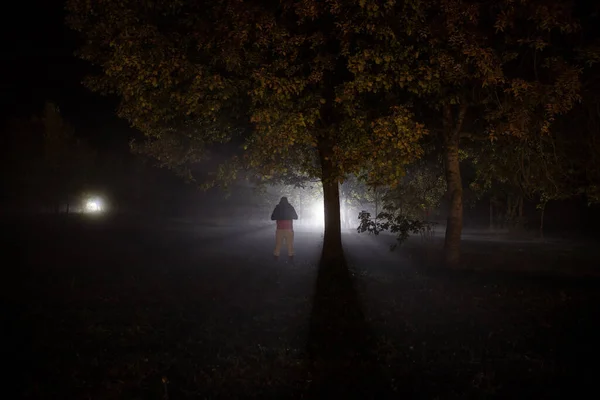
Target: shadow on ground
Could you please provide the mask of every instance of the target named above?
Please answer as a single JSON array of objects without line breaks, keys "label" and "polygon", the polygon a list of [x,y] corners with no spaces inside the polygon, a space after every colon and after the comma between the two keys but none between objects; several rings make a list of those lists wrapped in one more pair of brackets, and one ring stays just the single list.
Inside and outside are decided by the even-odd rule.
[{"label": "shadow on ground", "polygon": [[354,279],[345,259],[332,262],[326,260],[322,255],[319,267],[310,320],[308,343],[308,355],[310,360],[312,380],[311,385],[311,395],[327,398],[342,396],[354,398],[386,398],[390,390],[379,367],[373,344],[374,336],[368,326],[355,285]]}]

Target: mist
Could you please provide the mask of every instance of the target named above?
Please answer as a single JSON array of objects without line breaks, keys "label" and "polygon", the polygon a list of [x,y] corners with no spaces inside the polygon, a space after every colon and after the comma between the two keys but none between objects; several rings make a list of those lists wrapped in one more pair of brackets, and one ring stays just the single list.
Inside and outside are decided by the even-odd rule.
[{"label": "mist", "polygon": [[587,1],[308,1],[205,1],[36,0],[11,4],[3,31],[0,126],[0,236],[2,265],[0,320],[7,399],[211,399],[215,398],[354,399],[576,398],[597,391],[600,353],[600,124],[599,3]]}]

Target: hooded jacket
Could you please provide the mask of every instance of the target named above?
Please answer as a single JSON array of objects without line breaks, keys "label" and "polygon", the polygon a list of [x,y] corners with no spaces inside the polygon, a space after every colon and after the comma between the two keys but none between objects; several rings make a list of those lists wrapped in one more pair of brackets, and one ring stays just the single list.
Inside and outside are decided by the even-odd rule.
[{"label": "hooded jacket", "polygon": [[282,197],[279,204],[275,208],[271,216],[271,220],[277,221],[277,229],[293,230],[293,220],[299,218],[293,206],[288,202],[286,197]]}]

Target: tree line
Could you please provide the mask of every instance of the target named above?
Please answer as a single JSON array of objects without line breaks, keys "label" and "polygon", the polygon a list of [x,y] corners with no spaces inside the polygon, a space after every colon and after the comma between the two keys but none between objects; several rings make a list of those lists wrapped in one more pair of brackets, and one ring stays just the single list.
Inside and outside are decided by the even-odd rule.
[{"label": "tree line", "polygon": [[142,157],[134,157],[127,153],[123,154],[114,151],[107,153],[101,151],[86,140],[63,115],[56,102],[47,101],[39,112],[24,118],[14,118],[8,121],[3,128],[1,156],[3,181],[2,202],[4,208],[20,213],[68,214],[81,211],[87,198],[98,197],[114,212],[125,211],[130,212],[151,209],[155,211],[161,199],[161,186],[156,183],[156,170]]},{"label": "tree line", "polygon": [[96,161],[96,152],[83,140],[75,135],[74,128],[63,118],[57,105],[48,101],[44,106],[42,112],[29,118],[13,119],[6,126],[5,144],[3,148],[4,194],[4,202],[22,210],[33,210],[56,213],[67,212],[80,204],[79,199],[87,189]]}]

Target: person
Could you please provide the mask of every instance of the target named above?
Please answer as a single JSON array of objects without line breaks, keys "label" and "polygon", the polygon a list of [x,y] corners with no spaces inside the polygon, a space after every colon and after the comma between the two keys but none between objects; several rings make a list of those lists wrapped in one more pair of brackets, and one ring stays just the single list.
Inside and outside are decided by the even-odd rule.
[{"label": "person", "polygon": [[294,254],[294,250],[293,243],[294,239],[293,220],[297,220],[298,216],[293,206],[288,201],[287,197],[282,197],[276,206],[271,216],[271,220],[276,221],[276,243],[274,253],[274,258],[278,259],[283,242],[286,242],[289,257],[293,260]]}]

